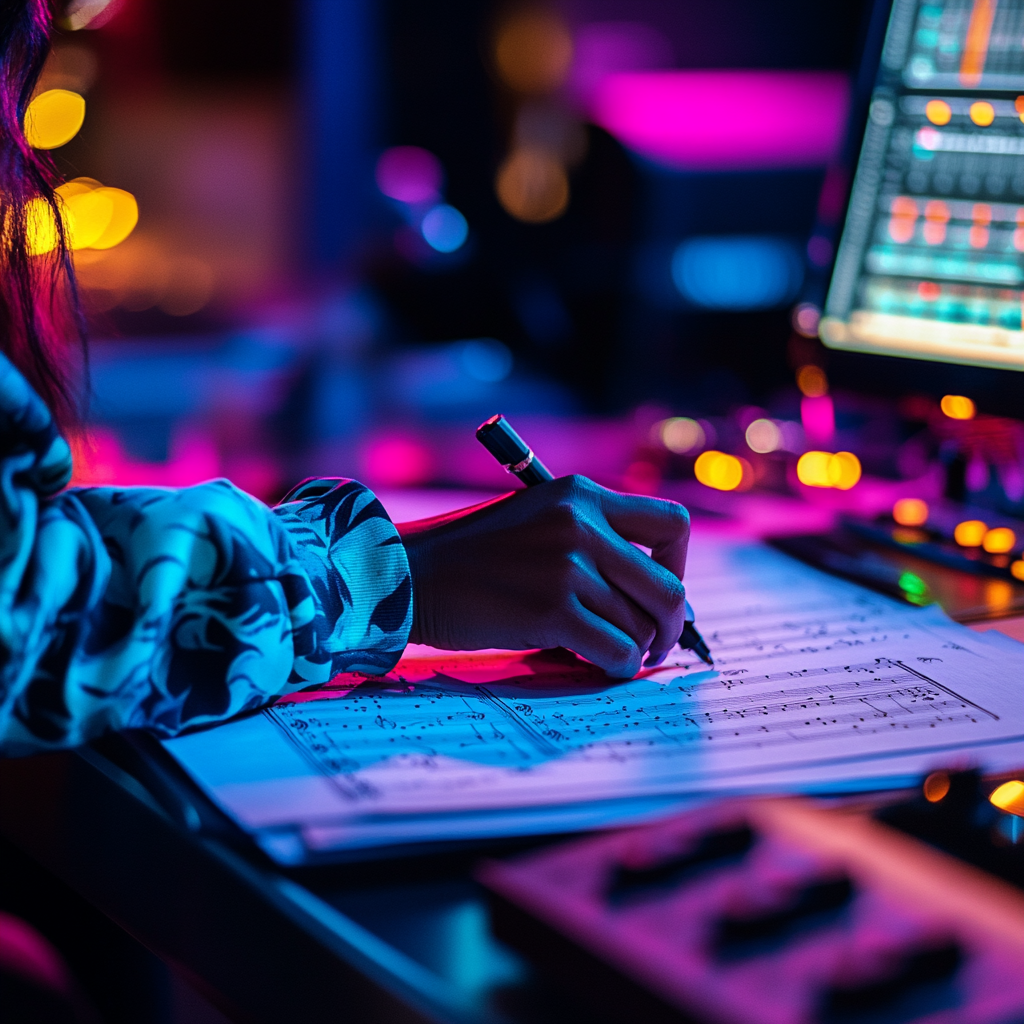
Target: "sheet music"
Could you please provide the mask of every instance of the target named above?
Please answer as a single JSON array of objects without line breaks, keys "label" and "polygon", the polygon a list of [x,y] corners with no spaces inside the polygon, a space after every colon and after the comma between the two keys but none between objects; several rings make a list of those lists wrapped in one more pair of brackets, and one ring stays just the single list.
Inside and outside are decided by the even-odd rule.
[{"label": "sheet music", "polygon": [[[670,664],[627,682],[610,682],[592,670],[560,666],[544,656],[454,656],[429,663],[404,662],[388,679],[280,703],[255,718],[168,742],[167,746],[215,797],[252,827],[266,828],[301,819],[305,828],[334,829],[389,816],[473,813],[635,798],[656,799],[695,793],[782,785],[792,788],[884,776],[897,762],[905,772],[958,757],[1024,761],[1024,645],[990,643],[931,609],[917,610],[818,572],[760,544],[705,539],[693,545],[687,576],[688,593],[717,664],[711,671],[688,652],[677,652]],[[232,732],[234,748],[276,751],[265,764],[211,769],[215,747],[223,755]]]}]

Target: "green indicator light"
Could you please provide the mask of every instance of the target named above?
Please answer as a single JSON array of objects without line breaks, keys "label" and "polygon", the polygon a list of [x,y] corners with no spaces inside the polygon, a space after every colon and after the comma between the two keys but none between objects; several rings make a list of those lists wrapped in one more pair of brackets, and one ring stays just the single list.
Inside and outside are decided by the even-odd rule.
[{"label": "green indicator light", "polygon": [[924,580],[912,572],[904,571],[898,579],[898,585],[905,595],[908,601],[915,604],[922,604],[926,602],[929,589]]}]

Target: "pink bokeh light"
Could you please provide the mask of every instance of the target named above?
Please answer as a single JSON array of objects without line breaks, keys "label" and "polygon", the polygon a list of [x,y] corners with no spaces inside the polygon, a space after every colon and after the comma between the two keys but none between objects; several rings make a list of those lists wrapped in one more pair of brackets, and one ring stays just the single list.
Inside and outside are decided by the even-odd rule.
[{"label": "pink bokeh light", "polygon": [[827,395],[804,397],[801,402],[801,419],[807,440],[813,443],[824,443],[831,440],[835,432],[835,417],[833,399]]},{"label": "pink bokeh light", "polygon": [[629,148],[654,161],[679,170],[715,170],[822,165],[832,161],[842,143],[850,88],[845,75],[827,72],[674,70],[612,73],[606,76],[593,90],[587,114]]},{"label": "pink bokeh light", "polygon": [[379,159],[376,168],[376,180],[379,188],[384,195],[404,203],[413,205],[432,202],[439,198],[443,179],[443,170],[439,160],[434,154],[422,148],[413,146],[397,146],[385,151]]}]

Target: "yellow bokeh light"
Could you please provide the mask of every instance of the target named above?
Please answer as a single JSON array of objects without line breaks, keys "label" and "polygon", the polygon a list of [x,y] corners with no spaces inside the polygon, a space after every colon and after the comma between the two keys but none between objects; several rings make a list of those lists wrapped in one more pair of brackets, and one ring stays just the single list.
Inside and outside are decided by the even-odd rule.
[{"label": "yellow bokeh light", "polygon": [[858,483],[862,474],[861,465],[857,456],[849,452],[838,452],[830,459],[828,467],[828,476],[830,485],[841,490],[848,490]]},{"label": "yellow bokeh light", "polygon": [[706,441],[704,430],[698,422],[690,418],[684,417],[673,417],[656,423],[655,429],[661,442],[668,450],[680,454],[686,453],[702,447]]},{"label": "yellow bokeh light", "polygon": [[831,453],[820,451],[808,451],[801,456],[797,463],[796,471],[799,481],[806,486],[819,487],[829,487],[829,463],[832,457]]},{"label": "yellow bokeh light", "polygon": [[543,94],[557,89],[564,81],[571,65],[573,54],[573,40],[569,29],[558,15],[551,11],[531,10],[513,15],[500,27],[495,41],[494,58],[497,71],[504,83],[518,92],[528,94]]},{"label": "yellow bokeh light", "polygon": [[892,511],[893,519],[902,526],[910,526],[914,527],[923,525],[927,522],[929,511],[927,503],[920,499],[912,498],[904,498],[895,502]]},{"label": "yellow bokeh light", "polygon": [[1012,551],[1016,543],[1017,538],[1013,530],[1005,527],[997,527],[987,531],[982,540],[982,546],[985,551],[991,554],[1002,554]]},{"label": "yellow bokeh light", "polygon": [[951,119],[952,113],[949,104],[941,100],[930,100],[926,105],[925,110],[926,116],[931,123],[938,125],[947,125]]},{"label": "yellow bokeh light", "polygon": [[65,199],[65,216],[69,244],[72,249],[81,249],[91,247],[103,234],[110,224],[114,209],[112,200],[101,189],[87,192],[74,194]]},{"label": "yellow bokeh light", "polygon": [[37,95],[30,103],[25,114],[24,127],[26,140],[32,148],[48,150],[63,146],[77,134],[85,120],[85,99],[77,93],[64,89],[51,89]]},{"label": "yellow bokeh light", "polygon": [[138,222],[138,205],[133,195],[125,190],[109,187],[101,187],[95,191],[111,201],[111,215],[105,230],[90,244],[93,249],[109,249],[123,241],[131,234]]},{"label": "yellow bokeh light", "polygon": [[1006,580],[994,579],[985,580],[983,602],[990,611],[1000,612],[1009,609],[1014,603],[1015,594],[1013,585]]},{"label": "yellow bokeh light", "polygon": [[828,383],[825,371],[815,365],[805,365],[798,369],[796,375],[797,384],[802,394],[808,397],[818,397],[828,393]]},{"label": "yellow bokeh light", "polygon": [[853,487],[860,479],[862,474],[861,465],[858,458],[850,452],[841,452],[834,454],[821,451],[810,451],[803,454],[798,461],[796,469],[798,480],[806,486],[847,490]]},{"label": "yellow bokeh light", "polygon": [[940,402],[940,407],[943,413],[951,419],[966,420],[973,419],[976,413],[975,403],[968,397],[957,395],[945,395]]},{"label": "yellow bokeh light", "polygon": [[699,456],[694,465],[695,476],[700,483],[712,488],[725,491],[731,491],[737,489],[743,481],[744,473],[743,462],[734,456],[715,450],[708,450]]},{"label": "yellow bokeh light", "polygon": [[988,530],[987,524],[979,520],[970,520],[959,523],[954,530],[954,539],[961,547],[976,547],[980,546]]},{"label": "yellow bokeh light", "polygon": [[499,169],[496,181],[496,192],[502,206],[512,217],[530,223],[544,223],[555,219],[565,212],[569,199],[569,183],[564,167],[553,155],[539,148],[522,147],[511,153]]},{"label": "yellow bokeh light", "polygon": [[752,451],[763,454],[769,453],[777,450],[782,446],[783,440],[781,432],[776,423],[769,419],[760,418],[753,421],[747,428],[745,435],[746,442]]},{"label": "yellow bokeh light", "polygon": [[1024,781],[1018,780],[1011,780],[997,787],[990,795],[989,799],[992,804],[998,808],[1013,814],[1024,816]]},{"label": "yellow bokeh light", "polygon": [[1024,581],[1024,560],[1018,560],[1011,563],[1010,570],[1011,574],[1018,580]]},{"label": "yellow bokeh light", "polygon": [[[131,194],[120,189],[105,187],[93,178],[78,178],[62,184],[55,190],[62,213],[67,244],[73,250],[92,248],[105,249],[113,247],[126,238],[134,228],[138,219],[137,203]],[[51,209],[43,199],[37,197],[28,203],[27,214],[28,248],[31,255],[40,255],[53,251],[58,243],[56,225]]]},{"label": "yellow bokeh light", "polygon": [[971,104],[969,111],[971,120],[978,126],[986,127],[992,124],[995,118],[995,112],[992,104],[984,101],[978,101]]}]

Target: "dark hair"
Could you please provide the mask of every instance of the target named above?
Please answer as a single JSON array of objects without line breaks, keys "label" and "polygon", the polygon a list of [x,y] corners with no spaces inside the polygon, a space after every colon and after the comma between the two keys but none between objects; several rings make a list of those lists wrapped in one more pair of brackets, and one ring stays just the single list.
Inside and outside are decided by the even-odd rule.
[{"label": "dark hair", "polygon": [[[0,250],[0,347],[50,407],[61,427],[77,423],[79,410],[68,342],[77,336],[85,353],[85,334],[68,242],[54,189],[58,176],[49,161],[28,145],[23,128],[25,112],[47,56],[52,16],[48,0],[0,0]],[[57,226],[58,245],[47,255],[30,255],[27,219],[30,202],[40,199],[49,206]]]}]

